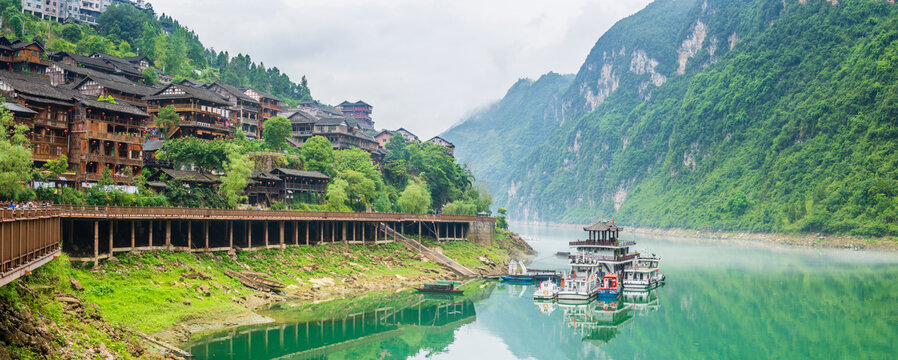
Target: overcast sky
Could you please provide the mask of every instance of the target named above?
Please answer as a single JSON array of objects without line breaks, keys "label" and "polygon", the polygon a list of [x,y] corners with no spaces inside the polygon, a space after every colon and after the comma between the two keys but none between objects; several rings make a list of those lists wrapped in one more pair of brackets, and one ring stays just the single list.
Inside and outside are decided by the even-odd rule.
[{"label": "overcast sky", "polygon": [[471,111],[500,99],[511,85],[521,77],[536,78],[545,72],[575,73],[599,36],[618,20],[643,8],[650,0],[441,0],[379,0],[150,0],[157,13],[166,13],[196,32],[206,46],[235,55],[239,53],[249,54],[254,61],[277,67],[297,82],[306,74],[314,98],[335,105],[345,100],[363,100],[374,106],[375,127],[392,129],[403,127],[426,139],[445,130]]}]

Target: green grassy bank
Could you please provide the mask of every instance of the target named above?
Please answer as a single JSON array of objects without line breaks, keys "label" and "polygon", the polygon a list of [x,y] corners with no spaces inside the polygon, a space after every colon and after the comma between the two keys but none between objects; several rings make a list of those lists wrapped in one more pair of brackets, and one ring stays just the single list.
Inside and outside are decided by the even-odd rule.
[{"label": "green grassy bank", "polygon": [[[0,329],[0,359],[59,358],[101,358],[107,352],[118,358],[152,358],[157,357],[141,345],[142,341],[124,329],[132,329],[160,336],[163,340],[182,341],[193,333],[241,324],[240,319],[256,321],[261,317],[253,311],[287,299],[308,300],[333,299],[334,309],[361,308],[395,291],[389,290],[427,281],[455,277],[452,273],[399,243],[363,245],[337,243],[236,253],[189,253],[161,251],[121,254],[94,267],[92,263],[72,263],[64,256],[38,269],[33,274],[0,288],[0,309],[7,319],[24,319],[20,321],[7,320]],[[483,270],[501,268],[510,257],[506,241],[508,234],[499,234],[494,246],[481,246],[463,241],[436,244],[425,239],[427,246],[439,246],[445,254],[472,269]],[[228,270],[248,270],[265,273],[286,286],[284,295],[262,293],[248,288],[226,274]],[[31,322],[24,328],[55,329],[28,337],[15,335],[24,322]],[[190,324],[214,324],[199,330],[172,331]],[[364,296],[347,296],[364,292]],[[12,329],[7,335],[3,329]]]}]

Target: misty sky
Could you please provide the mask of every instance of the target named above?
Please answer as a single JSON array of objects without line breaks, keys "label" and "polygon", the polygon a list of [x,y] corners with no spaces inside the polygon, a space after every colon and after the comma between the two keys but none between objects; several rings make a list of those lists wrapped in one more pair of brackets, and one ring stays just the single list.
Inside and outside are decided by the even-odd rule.
[{"label": "misty sky", "polygon": [[443,131],[473,110],[498,100],[514,82],[523,77],[535,78],[546,72],[575,73],[599,36],[618,20],[643,8],[649,0],[564,0],[560,1],[504,0],[391,0],[377,1],[343,0],[151,0],[157,13],[166,13],[196,32],[205,45],[235,55],[239,52],[250,54],[254,61],[277,67],[298,82],[302,75],[307,75],[314,98],[335,105],[345,100],[363,100],[374,106],[375,127],[392,129],[403,127],[426,139]]}]

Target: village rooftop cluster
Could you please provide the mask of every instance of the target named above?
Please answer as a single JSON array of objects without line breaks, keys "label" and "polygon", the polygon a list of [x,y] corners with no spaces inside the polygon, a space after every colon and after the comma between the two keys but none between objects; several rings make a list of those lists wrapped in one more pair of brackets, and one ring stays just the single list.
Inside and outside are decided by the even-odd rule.
[{"label": "village rooftop cluster", "polygon": [[[315,101],[300,102],[295,109],[287,109],[277,97],[259,89],[235,87],[221,82],[203,83],[188,79],[178,82],[163,81],[153,85],[145,85],[144,70],[152,65],[146,56],[123,58],[101,53],[86,56],[65,52],[46,52],[41,43],[0,38],[0,75],[0,91],[4,97],[2,106],[13,113],[15,121],[28,126],[34,162],[36,168],[65,154],[69,162],[69,172],[50,180],[58,186],[89,187],[101,180],[104,168],[111,169],[115,184],[130,184],[132,174],[139,174],[146,168],[151,171],[148,186],[165,187],[160,178],[177,178],[192,186],[211,186],[220,182],[216,175],[175,168],[156,159],[154,153],[161,148],[166,140],[190,136],[201,139],[232,138],[241,132],[249,139],[260,139],[264,121],[275,116],[287,117],[293,127],[287,141],[289,146],[299,147],[312,136],[322,136],[328,139],[335,149],[360,148],[370,153],[373,161],[380,162],[386,152],[384,145],[393,134],[401,134],[407,141],[420,142],[417,137],[406,129],[376,131],[371,115],[374,107],[362,101],[341,103],[334,108]],[[250,186],[250,199],[282,199],[289,194],[305,192],[323,193],[329,178],[319,172],[282,169],[253,174],[250,184],[267,186]],[[154,119],[165,106],[172,106],[181,119],[177,127],[166,132],[156,128]],[[454,146],[443,138],[435,137],[428,141],[447,148],[447,153],[451,156]]]}]

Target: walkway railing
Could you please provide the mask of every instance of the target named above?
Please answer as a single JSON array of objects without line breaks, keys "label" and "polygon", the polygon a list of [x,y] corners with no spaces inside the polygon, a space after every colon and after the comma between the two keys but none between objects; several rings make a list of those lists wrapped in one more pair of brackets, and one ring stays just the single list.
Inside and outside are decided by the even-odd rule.
[{"label": "walkway railing", "polygon": [[48,262],[60,254],[60,228],[59,217],[61,212],[57,209],[0,209],[0,286],[8,283]]},{"label": "walkway railing", "polygon": [[241,220],[328,220],[351,221],[413,221],[436,222],[478,222],[487,221],[496,222],[495,218],[488,217],[453,215],[426,215],[399,213],[387,213],[365,212],[358,213],[338,212],[319,212],[280,210],[250,210],[228,209],[188,208],[109,206],[72,205],[59,205],[62,217],[90,218],[137,219],[141,218],[152,219],[217,219],[226,220],[230,219]]}]

